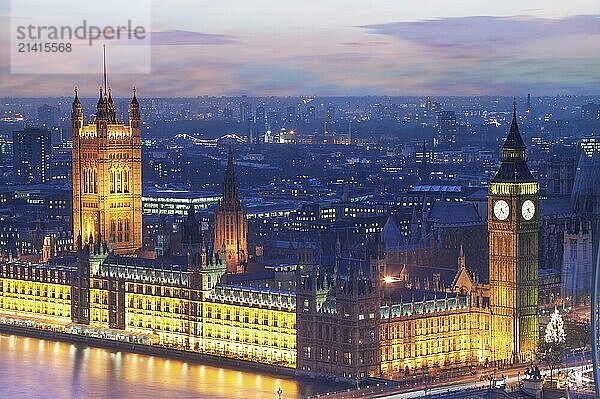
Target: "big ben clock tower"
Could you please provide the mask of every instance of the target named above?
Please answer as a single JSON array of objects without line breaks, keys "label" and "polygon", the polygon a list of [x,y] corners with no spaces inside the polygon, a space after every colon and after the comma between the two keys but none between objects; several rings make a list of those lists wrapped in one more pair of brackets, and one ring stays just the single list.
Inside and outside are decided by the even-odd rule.
[{"label": "big ben clock tower", "polygon": [[489,267],[490,271],[490,306],[492,315],[491,338],[493,360],[509,363],[516,363],[530,360],[534,358],[539,336],[538,303],[538,235],[539,227],[538,184],[527,166],[526,146],[519,132],[516,114],[516,105],[513,105],[513,117],[510,130],[502,148],[502,159],[500,169],[490,183],[488,198]]}]

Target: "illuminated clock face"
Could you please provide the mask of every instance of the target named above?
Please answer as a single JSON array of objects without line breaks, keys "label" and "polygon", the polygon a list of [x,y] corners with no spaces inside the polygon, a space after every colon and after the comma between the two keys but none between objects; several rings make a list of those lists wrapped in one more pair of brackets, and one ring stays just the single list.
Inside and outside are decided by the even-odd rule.
[{"label": "illuminated clock face", "polygon": [[509,216],[510,212],[510,208],[508,203],[503,200],[499,200],[495,202],[493,209],[495,217],[500,220],[506,220]]},{"label": "illuminated clock face", "polygon": [[530,200],[525,200],[527,201],[523,202],[521,212],[522,210],[522,215],[525,220],[531,220],[535,214],[535,207],[534,203]]}]

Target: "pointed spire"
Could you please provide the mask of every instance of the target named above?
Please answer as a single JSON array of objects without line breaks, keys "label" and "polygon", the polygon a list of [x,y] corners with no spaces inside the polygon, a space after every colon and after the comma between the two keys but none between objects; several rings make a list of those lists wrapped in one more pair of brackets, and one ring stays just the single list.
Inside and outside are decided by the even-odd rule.
[{"label": "pointed spire", "polygon": [[459,270],[465,269],[466,267],[465,257],[463,247],[463,246],[461,243],[460,249],[458,261]]},{"label": "pointed spire", "polygon": [[519,131],[516,110],[516,96],[513,100],[513,113],[511,126],[506,139],[502,147],[502,162],[500,168],[492,181],[497,182],[536,182],[527,165],[527,161],[526,146]]},{"label": "pointed spire", "polygon": [[110,87],[109,86],[108,91],[107,105],[108,115],[109,119],[111,123],[115,123],[117,122],[114,102],[112,98],[112,91]]},{"label": "pointed spire", "polygon": [[106,58],[106,44],[103,44],[103,76],[104,88],[105,96],[107,93],[107,86],[108,88],[107,81],[107,77]]},{"label": "pointed spire", "polygon": [[74,91],[75,96],[73,102],[73,106],[75,109],[75,106],[81,106],[80,99],[79,101],[78,94],[78,88],[76,87],[75,86]]},{"label": "pointed spire", "polygon": [[134,86],[132,90],[133,92],[133,96],[131,102],[132,105],[139,105],[138,101],[136,97],[136,87]]},{"label": "pointed spire", "polygon": [[516,97],[513,97],[513,113],[511,125],[508,136],[503,145],[503,149],[525,149],[525,144],[521,136],[519,131],[517,118],[516,107]]},{"label": "pointed spire", "polygon": [[223,195],[221,204],[225,209],[229,210],[233,210],[241,208],[241,202],[239,198],[238,183],[235,174],[235,170],[233,150],[230,144],[228,151],[227,161],[227,165],[223,185]]}]

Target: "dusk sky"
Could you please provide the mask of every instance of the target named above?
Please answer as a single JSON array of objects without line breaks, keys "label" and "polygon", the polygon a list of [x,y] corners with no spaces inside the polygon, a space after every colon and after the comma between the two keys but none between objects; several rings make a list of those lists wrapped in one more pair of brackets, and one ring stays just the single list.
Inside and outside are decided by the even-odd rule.
[{"label": "dusk sky", "polygon": [[[145,75],[113,74],[111,83],[117,96],[126,96],[131,86],[136,85],[141,96],[256,95],[510,95],[599,94],[600,88],[600,2],[575,0],[514,1],[384,0],[359,1],[337,0],[329,1],[303,0],[159,1],[152,2],[152,73]],[[84,96],[94,96],[102,78],[91,74],[73,75],[22,75],[10,73],[9,29],[10,15],[7,2],[2,0],[0,7],[0,96],[53,96],[70,95],[74,86],[78,86]],[[51,11],[52,1],[39,3]]]}]

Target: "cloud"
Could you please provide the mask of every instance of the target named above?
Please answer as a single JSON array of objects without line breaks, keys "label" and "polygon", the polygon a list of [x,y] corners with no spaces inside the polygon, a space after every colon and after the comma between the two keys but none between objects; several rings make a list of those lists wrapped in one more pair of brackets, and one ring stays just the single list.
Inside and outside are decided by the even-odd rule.
[{"label": "cloud", "polygon": [[562,37],[568,35],[595,35],[600,34],[600,15],[580,15],[558,19],[511,17],[475,16],[437,19],[408,22],[393,22],[381,24],[358,26],[374,34],[390,36],[400,39],[417,43],[443,53],[458,53],[458,57],[465,56],[482,55],[505,48],[512,48],[524,42],[544,40]]},{"label": "cloud", "polygon": [[[254,27],[222,31],[230,34],[201,33],[192,30],[169,30],[169,26],[152,33],[152,73],[147,75],[117,75],[118,66],[109,62],[109,77],[114,94],[129,96],[131,85],[138,87],[141,96],[194,96],[204,94],[298,95],[303,94],[333,95],[400,94],[428,95],[513,94],[531,92],[537,95],[562,93],[585,94],[597,92],[600,78],[600,20],[596,14],[555,19],[512,17],[467,17],[384,23],[354,27],[350,24],[297,32],[269,30],[265,33]],[[39,95],[70,94],[74,85],[80,86],[80,93],[94,96],[101,81],[100,75],[10,75],[9,70],[9,45],[0,46],[0,91],[4,95]],[[0,21],[0,33],[9,31]]]},{"label": "cloud", "polygon": [[389,42],[381,41],[373,41],[359,42],[353,41],[355,42],[344,42],[340,45],[349,46],[366,47],[379,46],[383,46],[391,44]]},{"label": "cloud", "polygon": [[230,35],[218,34],[213,34],[180,30],[168,30],[170,31],[152,32],[150,36],[152,46],[179,45],[223,45],[236,43],[236,38]]}]

